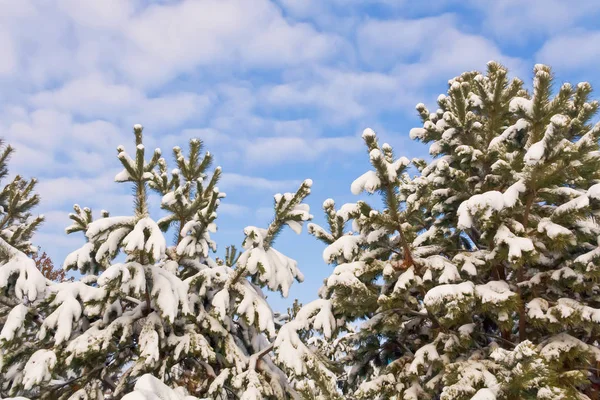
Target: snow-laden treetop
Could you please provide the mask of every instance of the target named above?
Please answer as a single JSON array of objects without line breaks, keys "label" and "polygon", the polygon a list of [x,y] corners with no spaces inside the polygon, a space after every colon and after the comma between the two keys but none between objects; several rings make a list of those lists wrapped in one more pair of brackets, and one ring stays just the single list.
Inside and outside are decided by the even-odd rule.
[{"label": "snow-laden treetop", "polygon": [[[312,181],[305,180],[296,192],[275,195],[273,222],[266,228],[246,227],[242,253],[228,246],[224,261],[211,259],[217,245],[210,237],[216,230],[217,209],[225,196],[217,186],[221,173],[220,166],[209,172],[213,155],[202,152],[202,141],[191,139],[187,156],[178,146],[173,149],[176,168],[170,171],[159,148],[147,159],[140,125],[135,125],[135,150],[129,154],[123,145],[118,147],[118,158],[123,168],[114,179],[133,186],[133,214],[128,216],[111,216],[106,210],[95,220],[91,209],[75,205],[67,233],[83,232],[86,241],[84,245],[67,256],[63,268],[78,271],[78,280],[56,284],[46,281],[19,248],[2,241],[8,259],[0,265],[1,288],[14,294],[15,305],[8,314],[0,333],[1,369],[0,396],[28,396],[32,398],[98,399],[104,396],[119,397],[136,389],[125,398],[141,398],[161,381],[167,386],[157,391],[171,399],[186,395],[218,397],[233,393],[242,399],[279,398],[295,393],[287,376],[273,362],[268,355],[280,321],[265,299],[264,287],[287,296],[291,283],[304,279],[296,262],[273,248],[276,235],[287,225],[300,234],[303,223],[313,218],[303,200],[310,192]],[[164,216],[157,221],[149,214],[149,190],[159,192]],[[175,240],[170,245],[164,234],[174,231]]]}]

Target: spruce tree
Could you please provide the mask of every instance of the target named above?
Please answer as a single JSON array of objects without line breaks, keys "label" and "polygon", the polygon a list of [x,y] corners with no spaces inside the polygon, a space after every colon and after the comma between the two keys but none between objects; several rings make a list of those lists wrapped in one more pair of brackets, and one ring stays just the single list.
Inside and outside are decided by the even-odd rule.
[{"label": "spruce tree", "polygon": [[[590,124],[599,104],[590,99],[591,89],[588,83],[564,84],[554,93],[550,67],[535,65],[532,92],[527,91],[519,79],[508,80],[506,68],[491,61],[485,74],[469,71],[450,81],[448,92],[438,98],[439,109],[431,113],[422,103],[416,106],[424,125],[411,131],[411,137],[429,144],[433,161],[413,160],[416,176],[399,173],[406,161],[394,161],[390,146],[379,146],[372,130],[364,133],[373,169],[352,183],[353,192],[380,192],[385,208],[378,212],[362,202],[335,211],[331,200],[324,203],[330,230],[312,225],[309,229],[327,245],[324,259],[336,266],[316,301],[280,330],[280,342],[304,329],[322,328],[324,336],[333,335],[348,321],[358,321],[359,331],[342,336],[350,345],[345,356],[335,361],[350,371],[341,391],[347,398],[436,399],[598,399],[599,310],[598,298],[600,183],[599,124]],[[336,377],[321,363],[322,371],[311,366],[318,354],[312,351],[296,369],[300,373],[330,382],[332,390]],[[352,221],[352,231],[344,232],[345,223]]]},{"label": "spruce tree", "polygon": [[[29,309],[11,315],[1,334],[3,357],[3,395],[56,399],[100,399],[104,396],[138,398],[155,386],[160,391],[213,398],[282,399],[295,393],[286,375],[274,364],[269,355],[276,330],[276,316],[267,303],[263,288],[281,292],[285,297],[294,280],[303,280],[296,262],[272,248],[275,238],[286,224],[299,233],[304,222],[312,218],[303,200],[310,192],[311,180],[304,181],[296,193],[276,194],[274,220],[266,229],[246,227],[242,252],[229,246],[223,261],[210,257],[217,247],[209,235],[216,230],[217,209],[224,194],[216,187],[222,172],[219,166],[209,173],[213,155],[203,152],[201,140],[191,139],[187,157],[179,147],[174,148],[176,168],[170,171],[158,148],[147,161],[141,125],[135,125],[135,154],[131,157],[122,145],[116,150],[123,169],[114,179],[133,186],[134,215],[113,217],[103,210],[99,219],[93,219],[92,210],[75,205],[68,233],[83,232],[87,243],[66,258],[63,268],[77,270],[82,276],[79,280],[49,285],[43,304],[38,307],[42,320],[35,343],[23,346],[22,329],[33,329]],[[155,222],[149,215],[149,190],[159,192],[165,216]],[[165,232],[175,229],[175,242],[168,247]]]},{"label": "spruce tree", "polygon": [[[34,257],[38,251],[31,241],[33,235],[44,219],[43,215],[36,216],[32,215],[33,209],[39,204],[39,195],[34,192],[37,183],[36,179],[27,180],[17,174],[10,182],[3,186],[0,192],[0,329],[19,329],[24,343],[33,341],[35,337],[36,325],[41,323],[36,307],[43,297],[46,289],[47,280],[37,268]],[[4,146],[4,142],[0,140],[0,180],[8,177],[8,162],[15,149],[9,145]],[[24,318],[26,314],[34,323],[33,328],[23,328],[19,321],[20,316]],[[0,334],[0,342],[5,339],[5,335]],[[0,382],[0,390],[3,383],[3,378]],[[4,359],[3,349],[0,353]],[[3,363],[0,359],[0,369]]]}]

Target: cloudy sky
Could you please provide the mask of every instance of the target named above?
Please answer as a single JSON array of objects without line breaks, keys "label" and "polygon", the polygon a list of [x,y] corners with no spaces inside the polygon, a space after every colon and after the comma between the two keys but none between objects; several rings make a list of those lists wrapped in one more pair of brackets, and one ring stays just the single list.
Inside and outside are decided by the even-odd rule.
[{"label": "cloudy sky", "polygon": [[[273,193],[295,190],[301,179],[312,178],[315,184],[309,201],[317,222],[323,221],[320,205],[328,196],[339,204],[357,200],[349,193],[350,182],[369,167],[359,132],[369,126],[394,147],[398,155],[426,157],[428,148],[408,139],[408,130],[419,123],[413,106],[420,101],[433,107],[438,94],[446,91],[447,80],[466,70],[482,70],[490,59],[505,63],[515,75],[529,81],[534,63],[552,64],[558,81],[587,81],[600,84],[598,65],[600,58],[600,2],[593,0],[442,0],[426,2],[403,0],[186,0],[182,1],[104,0],[0,0],[0,103],[0,135],[18,149],[11,165],[13,172],[39,178],[42,203],[38,210],[48,218],[35,240],[61,266],[64,256],[85,242],[81,235],[66,236],[64,232],[73,203],[110,211],[112,215],[131,213],[130,188],[112,181],[119,168],[115,150],[119,143],[131,148],[133,123],[144,124],[147,148],[161,147],[166,155],[175,144],[185,146],[190,137],[202,138],[225,172],[220,188],[229,194],[220,209],[218,241],[221,254],[226,244],[242,242],[242,229],[248,225],[265,226],[269,221]],[[308,301],[315,297],[317,288],[331,270],[321,259],[322,246],[304,232],[300,237],[286,231],[274,246],[298,261],[307,278],[304,284],[296,285],[289,297]],[[290,302],[272,294],[274,308],[284,308]]]}]

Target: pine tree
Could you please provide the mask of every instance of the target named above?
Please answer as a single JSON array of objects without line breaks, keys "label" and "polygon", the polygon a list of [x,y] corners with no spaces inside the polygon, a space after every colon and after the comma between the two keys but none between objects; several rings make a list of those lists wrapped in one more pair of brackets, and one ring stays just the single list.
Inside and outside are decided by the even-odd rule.
[{"label": "pine tree", "polygon": [[[42,299],[47,284],[47,280],[36,267],[36,262],[31,257],[35,256],[37,249],[31,242],[32,236],[44,220],[43,216],[33,216],[32,211],[39,202],[39,195],[35,193],[36,179],[26,180],[17,174],[8,184],[4,185],[0,191],[0,329],[19,329],[25,343],[35,338],[35,329],[23,329],[18,321],[20,315],[24,315],[25,310],[29,310],[29,318],[34,324],[40,324],[40,317],[34,306]],[[0,153],[0,179],[6,178],[8,174],[8,162],[15,149],[9,145],[5,147],[0,140],[0,147],[4,147]],[[0,333],[0,343],[6,338]],[[0,359],[0,369],[3,363]],[[16,320],[10,316],[17,316]],[[0,355],[4,356],[1,350]]]},{"label": "pine tree", "polygon": [[[324,204],[330,231],[313,225],[308,229],[327,245],[323,258],[336,266],[320,293],[321,299],[309,304],[280,331],[278,341],[298,340],[301,329],[322,329],[324,336],[343,335],[342,324],[362,320],[357,332],[342,336],[350,345],[345,356],[335,361],[349,369],[347,382],[340,390],[348,398],[407,399],[597,399],[600,305],[598,301],[600,182],[599,126],[590,123],[599,105],[590,99],[591,87],[586,83],[561,85],[556,94],[552,94],[552,74],[548,66],[535,65],[532,92],[525,90],[520,79],[508,80],[506,68],[491,61],[486,74],[467,72],[449,82],[448,94],[438,97],[439,109],[431,114],[422,103],[416,106],[424,126],[411,130],[411,137],[429,144],[434,161],[413,160],[416,176],[401,173],[408,160],[394,160],[390,146],[379,146],[372,130],[363,133],[373,169],[352,183],[353,192],[380,192],[385,208],[378,212],[362,202],[346,205],[336,212],[332,200]],[[287,364],[312,379],[327,380],[333,392],[335,377],[323,362],[314,368],[316,353],[308,353],[299,365]],[[346,222],[352,222],[352,231],[344,232]]]},{"label": "pine tree", "polygon": [[[246,227],[242,253],[229,246],[224,261],[214,261],[209,254],[217,248],[209,235],[216,230],[217,209],[224,194],[216,187],[222,171],[218,166],[209,177],[208,170],[212,161],[211,153],[202,154],[202,142],[191,139],[187,158],[178,146],[173,151],[177,168],[170,172],[158,148],[146,161],[141,125],[134,126],[136,150],[133,158],[119,145],[118,157],[124,169],[114,178],[118,182],[127,182],[133,186],[134,215],[113,217],[105,211],[94,221],[91,209],[75,206],[67,233],[82,232],[86,238],[85,245],[65,258],[64,268],[77,270],[82,276],[80,280],[50,285],[43,303],[38,308],[43,318],[35,343],[23,347],[21,331],[36,328],[29,322],[30,308],[11,313],[2,333],[4,394],[42,398],[99,399],[106,394],[116,399],[133,390],[140,396],[154,384],[166,391],[215,398],[238,398],[248,400],[265,398],[282,399],[295,393],[287,378],[269,357],[276,330],[276,316],[266,301],[262,288],[278,291],[285,296],[294,280],[303,280],[296,262],[272,248],[275,238],[287,224],[299,234],[303,223],[311,218],[307,204],[301,203],[310,192],[311,180],[305,181],[296,192],[275,195],[275,220],[265,229]],[[149,213],[149,189],[162,195],[161,206],[166,215],[155,223]],[[168,247],[164,233],[175,228],[175,243]]]},{"label": "pine tree", "polygon": [[[421,209],[406,206],[407,189],[413,191],[414,184],[406,172],[410,161],[403,157],[396,159],[389,144],[379,145],[375,133],[368,128],[363,134],[373,169],[360,177],[352,184],[352,192],[357,195],[363,191],[381,194],[387,206],[386,211],[380,213],[364,202],[344,205],[336,212],[334,200],[328,199],[323,205],[329,229],[313,224],[309,225],[309,232],[328,245],[323,254],[324,261],[335,266],[333,273],[326,281],[319,294],[320,299],[308,304],[301,309],[294,320],[284,326],[280,331],[277,343],[281,361],[296,374],[316,382],[319,389],[317,398],[338,398],[353,393],[357,387],[357,382],[377,375],[381,368],[389,362],[404,344],[395,335],[396,329],[382,327],[382,318],[389,324],[400,324],[399,310],[391,307],[391,301],[383,295],[390,288],[380,279],[401,270],[414,271],[416,257],[424,258],[438,249],[424,249],[419,255],[409,246],[421,223]],[[335,341],[342,352],[330,352],[328,358],[306,347],[304,361],[286,360],[285,356],[294,347],[302,348],[301,332],[307,329],[319,330],[327,340],[347,331],[347,334]],[[351,369],[338,381],[339,376],[330,366],[339,354],[343,354],[343,364]],[[364,318],[369,319],[358,332],[354,332],[348,324]],[[346,232],[346,225],[352,221],[352,230]],[[342,386],[340,395],[338,383]],[[373,395],[370,391],[366,398]]]},{"label": "pine tree", "polygon": [[[33,270],[35,263],[31,260],[25,261],[26,257],[34,255],[37,251],[36,247],[32,245],[31,238],[44,219],[41,215],[36,217],[32,216],[32,209],[39,204],[39,195],[33,192],[37,183],[37,179],[25,180],[18,174],[9,183],[3,186],[0,192],[0,265],[0,286],[3,290],[2,297],[2,304],[8,302],[12,304],[14,300],[35,301],[39,294],[44,291],[45,283]],[[0,153],[0,180],[8,176],[8,162],[15,149],[9,145],[5,146],[0,139],[0,147],[4,147]]]}]

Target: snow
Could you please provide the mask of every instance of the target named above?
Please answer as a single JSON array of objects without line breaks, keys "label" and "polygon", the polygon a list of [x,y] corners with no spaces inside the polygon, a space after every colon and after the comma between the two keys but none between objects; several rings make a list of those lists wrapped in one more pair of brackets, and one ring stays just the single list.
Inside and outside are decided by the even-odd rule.
[{"label": "snow", "polygon": [[415,352],[413,360],[408,368],[408,372],[412,374],[418,375],[421,367],[425,367],[429,363],[430,363],[439,359],[439,354],[434,343],[430,343],[425,345],[420,348]]},{"label": "snow", "polygon": [[256,274],[259,280],[264,283],[272,290],[280,290],[283,296],[287,297],[290,288],[294,281],[303,281],[304,277],[297,265],[296,261],[284,255],[271,247],[266,250],[261,245],[247,250],[242,253],[238,260],[238,264],[246,269],[251,274]]},{"label": "snow", "polygon": [[540,346],[541,347],[540,354],[548,361],[558,360],[563,354],[575,350],[579,352],[590,352],[593,346],[591,346],[568,334],[564,333],[560,333],[544,341]]},{"label": "snow", "polygon": [[502,244],[506,244],[509,249],[509,259],[514,260],[522,257],[522,252],[530,252],[534,251],[533,243],[530,238],[519,237],[515,236],[505,225],[501,225],[498,229],[494,237],[494,241],[497,245]]},{"label": "snow", "polygon": [[31,355],[24,368],[23,373],[22,383],[25,390],[31,390],[34,386],[51,379],[51,370],[55,367],[57,360],[55,353],[52,350],[40,349]]},{"label": "snow", "polygon": [[448,128],[450,129],[446,129],[442,135],[442,139],[446,141],[450,141],[458,132],[455,128]]},{"label": "snow", "polygon": [[470,323],[460,326],[458,329],[459,334],[462,336],[466,336],[468,337],[473,333],[476,326],[474,323]]},{"label": "snow", "polygon": [[371,170],[365,173],[358,178],[353,182],[351,186],[351,190],[352,194],[357,195],[364,191],[372,194],[381,187],[381,182],[376,172]]},{"label": "snow", "polygon": [[447,301],[458,300],[473,296],[475,289],[473,282],[468,281],[457,284],[445,284],[436,286],[429,290],[426,294],[423,301],[426,306],[431,307],[431,306],[436,307],[441,305]]},{"label": "snow", "polygon": [[476,394],[470,399],[473,400],[496,400],[496,394],[491,389],[485,388],[481,388],[483,389],[478,390]]},{"label": "snow", "polygon": [[591,322],[596,324],[600,323],[600,309],[596,309],[582,304],[570,298],[559,298],[555,306],[549,308],[548,311],[549,316],[558,312],[562,318],[566,318],[576,313],[578,314],[583,321]]},{"label": "snow", "polygon": [[135,220],[134,217],[116,216],[118,217],[112,217],[102,218],[92,222],[88,226],[85,234],[88,239],[93,239],[97,236],[106,231],[111,229],[116,226],[122,227],[123,226],[132,226]]},{"label": "snow", "polygon": [[173,357],[178,360],[181,356],[189,353],[198,354],[204,359],[209,360],[214,359],[215,354],[207,340],[203,335],[195,332],[195,326],[191,324],[185,326],[185,332],[183,335],[179,336],[172,332],[167,339],[167,345],[172,348],[174,348],[173,353]]},{"label": "snow", "polygon": [[461,270],[471,276],[477,276],[477,267],[485,265],[485,261],[476,257],[479,254],[467,253],[460,253],[454,256],[453,261],[458,264],[462,263]]},{"label": "snow", "polygon": [[[124,228],[119,228],[110,232],[106,240],[101,244],[96,253],[95,260],[98,262],[102,261],[105,258],[110,258],[114,257],[117,253],[120,245],[124,237],[130,232],[130,228],[126,227],[122,227]],[[90,253],[90,247],[86,251]]]},{"label": "snow", "polygon": [[362,134],[362,138],[365,140],[369,138],[370,139],[376,137],[376,133],[370,128],[365,128]]},{"label": "snow", "polygon": [[424,232],[419,234],[415,239],[412,244],[416,247],[420,246],[428,240],[433,239],[439,232],[438,226],[432,225],[429,229]]},{"label": "snow", "polygon": [[571,242],[574,246],[575,242],[575,238],[573,233],[568,229],[551,221],[550,219],[546,218],[542,218],[538,224],[538,232],[542,233],[546,233],[547,236],[552,239],[555,239],[561,236],[566,237],[564,236],[571,238]]},{"label": "snow", "polygon": [[63,264],[63,269],[67,270],[72,268],[80,270],[84,270],[87,265],[91,263],[92,260],[91,255],[94,249],[94,243],[88,242],[83,246],[79,249],[74,251],[67,255]]},{"label": "snow", "polygon": [[419,260],[425,266],[434,270],[441,271],[443,272],[439,275],[438,282],[443,284],[447,283],[454,282],[461,280],[461,278],[457,268],[455,264],[451,262],[443,256],[435,255]]},{"label": "snow", "polygon": [[309,204],[298,204],[291,209],[287,214],[291,217],[296,216],[300,216],[301,220],[302,221],[298,221],[290,219],[285,222],[296,234],[301,234],[303,222],[312,219],[313,217],[309,212]]},{"label": "snow", "polygon": [[327,278],[326,283],[326,287],[342,286],[362,291],[367,290],[366,285],[356,277],[361,275],[365,270],[365,264],[361,260],[356,262],[339,264],[334,270],[332,275]]},{"label": "snow", "polygon": [[223,321],[228,314],[229,305],[230,301],[229,291],[226,289],[222,289],[214,295],[212,301],[212,305],[215,310]]},{"label": "snow", "polygon": [[140,124],[135,124],[133,127],[134,130],[139,131],[143,129],[143,126]]},{"label": "snow", "polygon": [[410,388],[406,389],[404,393],[403,400],[418,400],[422,399],[425,393],[421,386],[417,382],[413,382]]},{"label": "snow", "polygon": [[375,399],[382,390],[383,386],[392,385],[396,382],[394,375],[390,373],[390,374],[381,375],[372,380],[366,381],[361,383],[358,389],[355,394],[358,398],[364,398]]},{"label": "snow", "polygon": [[542,298],[536,298],[525,304],[525,308],[527,312],[528,317],[531,319],[545,320],[547,319],[546,312],[549,306],[548,302]]},{"label": "snow", "polygon": [[298,334],[299,330],[310,329],[311,323],[314,328],[322,331],[325,336],[331,336],[336,327],[336,319],[332,316],[331,304],[328,300],[322,299],[318,299],[302,307],[295,318],[281,327],[273,344],[276,359],[287,369],[293,371],[293,373],[300,377],[304,377],[310,369],[314,372],[319,372],[327,383],[331,390],[336,391],[336,376],[326,368],[322,364],[312,351],[303,343]]},{"label": "snow", "polygon": [[567,116],[560,114],[556,114],[551,117],[550,122],[555,125],[560,127],[564,127],[568,125],[569,119]]},{"label": "snow", "polygon": [[533,101],[529,99],[522,97],[515,97],[510,101],[509,106],[509,112],[515,112],[519,110],[523,110],[528,116],[533,116]]},{"label": "snow", "polygon": [[287,323],[280,329],[274,344],[274,348],[277,360],[287,368],[292,370],[296,375],[301,376],[305,375],[307,371],[307,366],[303,360],[304,357],[308,358],[311,354],[310,350],[306,347],[298,335],[296,324]]},{"label": "snow", "polygon": [[15,335],[19,334],[24,326],[24,322],[26,317],[28,313],[28,308],[22,304],[18,304],[8,314],[0,333],[0,341],[3,340],[10,341],[14,339]]},{"label": "snow", "polygon": [[480,107],[483,105],[483,101],[482,100],[479,96],[475,94],[471,94],[469,98],[469,101],[473,107]]},{"label": "snow", "polygon": [[354,235],[344,235],[336,240],[336,241],[327,247],[323,252],[323,258],[326,263],[332,263],[341,257],[348,261],[352,260],[358,253],[360,247],[364,240],[362,236]]},{"label": "snow", "polygon": [[527,165],[535,165],[539,164],[541,160],[544,156],[545,150],[545,140],[542,140],[533,144],[532,144],[524,156],[524,160]]},{"label": "snow", "polygon": [[[323,336],[327,339],[332,338],[332,334],[336,327],[336,320],[333,314],[332,310],[332,306],[331,302],[326,300],[322,301],[316,300],[319,302],[313,306],[317,307],[320,306],[320,311],[315,315],[313,323],[313,328],[323,333]],[[305,317],[305,316],[301,309],[299,318]]]},{"label": "snow", "polygon": [[[480,361],[475,359],[472,359],[456,363],[458,367],[458,371],[457,382],[451,385],[447,385],[442,389],[441,400],[452,400],[458,398],[468,398],[472,399],[476,398],[480,400],[496,400],[495,394],[499,391],[499,385],[497,380],[493,373],[489,371],[487,366],[484,361]],[[479,390],[475,388],[483,386]]]},{"label": "snow", "polygon": [[593,185],[587,190],[587,196],[591,199],[600,200],[600,183]]},{"label": "snow", "polygon": [[592,250],[577,257],[574,261],[576,263],[580,263],[584,265],[588,266],[588,268],[592,266],[592,262],[597,259],[600,258],[600,244],[599,242],[599,246]]},{"label": "snow", "polygon": [[489,144],[488,147],[489,150],[497,150],[507,139],[511,139],[520,131],[526,130],[530,125],[526,119],[520,118],[514,125],[510,126],[504,130],[502,134],[492,139]]},{"label": "snow", "polygon": [[123,169],[121,172],[117,173],[117,174],[114,179],[115,182],[125,182],[130,180],[131,179],[131,175],[129,173],[126,169]]},{"label": "snow", "polygon": [[526,192],[526,188],[522,180],[519,180],[512,185],[507,189],[503,195],[504,205],[506,207],[513,207],[516,203],[518,199],[520,193]]},{"label": "snow", "polygon": [[481,219],[489,219],[494,211],[498,212],[502,210],[506,207],[513,207],[516,203],[520,193],[524,192],[526,188],[523,182],[519,180],[508,188],[504,193],[497,191],[490,191],[470,197],[468,200],[462,202],[458,209],[458,229],[467,229],[473,227],[473,221],[472,217],[478,213],[482,213]]},{"label": "snow", "polygon": [[426,135],[427,131],[423,128],[420,128],[416,127],[418,128],[413,128],[409,131],[409,135],[412,140],[421,139]]},{"label": "snow", "polygon": [[341,216],[344,222],[347,222],[350,217],[350,215],[356,213],[359,209],[359,205],[356,203],[346,203],[337,211],[336,215]]},{"label": "snow", "polygon": [[398,291],[405,290],[412,286],[413,283],[419,283],[421,279],[415,275],[413,266],[411,266],[399,276],[394,287],[394,292]]},{"label": "snow", "polygon": [[505,281],[491,281],[487,283],[482,285],[475,285],[475,292],[478,297],[483,304],[490,303],[496,305],[508,301],[511,297],[516,296],[516,293],[510,291],[509,286]]},{"label": "snow", "polygon": [[155,321],[150,314],[140,333],[138,341],[139,343],[140,357],[143,361],[144,364],[150,367],[158,363],[160,359],[159,336],[158,332],[155,329]]},{"label": "snow", "polygon": [[[144,251],[151,255],[154,261],[161,259],[164,255],[166,248],[166,242],[161,230],[156,223],[150,218],[146,217],[139,220],[135,225],[133,230],[123,239],[122,243],[126,252],[131,253],[138,251]],[[146,240],[146,233],[150,234]]]},{"label": "snow", "polygon": [[[44,337],[47,329],[55,329],[54,341],[58,345],[69,340],[72,332],[72,325],[79,320],[82,314],[82,309],[81,305],[74,295],[74,291],[68,289],[65,284],[62,290],[57,290],[53,305],[60,304],[51,314],[46,317],[38,334],[39,339]],[[94,292],[91,289],[89,293]]]},{"label": "snow", "polygon": [[151,295],[160,311],[162,317],[173,324],[176,316],[181,314],[185,315],[190,313],[190,306],[188,300],[188,292],[189,288],[187,283],[168,271],[157,266],[152,265],[146,267],[151,271],[153,284],[152,286]]},{"label": "snow", "polygon": [[237,307],[238,314],[245,317],[249,325],[256,325],[261,332],[267,332],[270,338],[275,335],[275,329],[273,317],[273,311],[263,297],[259,296],[255,289],[249,282],[244,280],[244,281],[236,285],[236,290],[240,293],[241,299]]},{"label": "snow", "polygon": [[582,195],[567,202],[561,205],[554,210],[554,215],[558,215],[566,213],[575,210],[579,210],[588,206],[589,204],[589,199],[587,195]]},{"label": "snow", "polygon": [[201,400],[195,397],[184,395],[182,391],[178,391],[170,388],[157,378],[149,374],[145,374],[138,379],[132,392],[126,395],[121,399],[126,400]]},{"label": "snow", "polygon": [[372,149],[369,154],[370,160],[372,161],[376,161],[381,160],[383,156],[380,150],[376,148],[377,149]]},{"label": "snow", "polygon": [[19,300],[26,299],[31,302],[43,298],[47,284],[47,280],[37,268],[34,261],[23,253],[14,248],[5,241],[0,238],[0,247],[8,257],[8,261],[3,265],[0,266],[0,288],[6,288],[16,276],[14,284],[14,293]]},{"label": "snow", "polygon": [[121,287],[120,288],[124,293],[138,295],[145,292],[146,288],[146,276],[144,266],[136,262],[128,262],[130,263],[122,264],[118,263],[110,266],[99,276],[97,282],[100,287],[107,287],[115,282],[120,282]]}]

